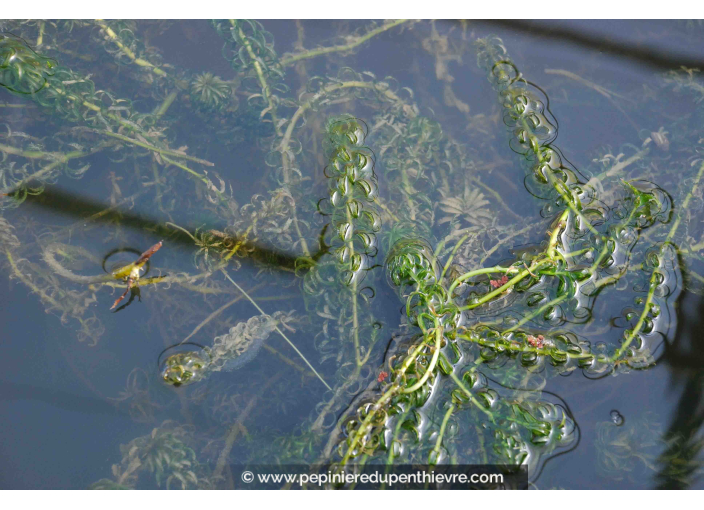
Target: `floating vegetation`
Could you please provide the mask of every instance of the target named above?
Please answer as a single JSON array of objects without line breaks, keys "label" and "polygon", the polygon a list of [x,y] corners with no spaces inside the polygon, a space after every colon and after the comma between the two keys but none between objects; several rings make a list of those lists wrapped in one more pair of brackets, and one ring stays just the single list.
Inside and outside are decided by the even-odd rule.
[{"label": "floating vegetation", "polygon": [[[639,384],[678,345],[677,303],[684,292],[703,293],[704,116],[700,70],[674,65],[637,90],[615,92],[597,76],[581,76],[575,70],[536,69],[527,50],[482,33],[481,25],[408,22],[333,24],[341,35],[323,45],[307,40],[307,23],[298,23],[294,48],[280,49],[265,24],[252,20],[214,20],[196,30],[214,30],[221,39],[225,70],[196,70],[169,61],[158,37],[174,29],[180,37],[199,38],[190,26],[163,22],[87,20],[80,22],[8,21],[0,34],[0,265],[12,283],[11,292],[33,294],[62,334],[83,342],[65,363],[95,394],[111,389],[105,401],[146,429],[109,448],[116,456],[91,489],[164,488],[211,489],[237,486],[231,465],[300,465],[312,470],[376,466],[497,464],[505,473],[524,469],[535,486],[554,485],[543,475],[549,462],[582,446],[608,480],[639,480],[659,473],[676,440],[663,441],[658,419],[612,410],[610,422],[580,424],[572,409],[585,403],[624,411],[626,401],[603,389],[618,375],[619,384]],[[404,37],[415,91],[366,60],[382,38]],[[615,135],[605,127],[591,139],[574,127],[591,131],[593,94],[627,128]],[[686,115],[671,115],[657,98],[663,94],[686,106]],[[567,375],[584,400],[562,392]],[[632,371],[643,371],[638,383],[622,383]],[[418,63],[430,57],[436,71],[428,74]],[[580,122],[559,123],[574,108]],[[51,220],[35,220],[38,209],[51,211]],[[702,468],[689,458],[688,477]],[[465,76],[456,69],[474,60]]]},{"label": "floating vegetation", "polygon": [[[262,344],[276,328],[281,316],[286,316],[281,312],[277,312],[272,316],[256,316],[231,328],[228,333],[214,338],[212,347],[203,348],[201,352],[193,351],[186,351],[168,355],[160,365],[160,377],[166,383],[176,386],[187,385],[201,380],[212,372],[236,370],[254,359],[258,353]],[[184,344],[180,344],[174,347],[179,348]]]}]

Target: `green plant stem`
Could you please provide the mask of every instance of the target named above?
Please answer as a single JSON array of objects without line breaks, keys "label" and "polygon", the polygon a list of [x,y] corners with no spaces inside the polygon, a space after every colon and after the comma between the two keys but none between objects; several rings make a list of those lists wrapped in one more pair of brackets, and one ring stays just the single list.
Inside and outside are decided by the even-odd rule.
[{"label": "green plant stem", "polygon": [[96,19],[95,22],[104,32],[120,49],[133,63],[148,70],[161,77],[166,77],[167,73],[158,67],[147,61],[141,58],[138,58],[131,49],[124,45],[118,35],[101,19]]},{"label": "green plant stem", "polygon": [[402,390],[400,384],[404,377],[405,373],[426,345],[425,338],[404,361],[396,374],[394,382],[388,390],[376,401],[350,442],[348,449],[340,464],[344,466],[349,459],[352,452],[363,436],[376,413],[383,405]]},{"label": "green plant stem", "polygon": [[[625,352],[635,337],[641,330],[650,311],[657,286],[657,276],[659,272],[657,267],[651,275],[649,282],[649,290],[643,310],[636,325],[626,337],[620,348],[616,350],[610,359],[613,363]],[[704,171],[704,163],[703,161],[695,178],[693,186],[691,190],[687,195],[666,238],[661,246],[659,256],[662,256],[664,247],[670,243],[676,232],[682,220],[683,213],[687,211],[688,207],[693,195],[697,193]]]},{"label": "green plant stem", "polygon": [[451,405],[447,410],[443,418],[436,442],[435,446],[431,452],[429,456],[428,462],[430,465],[434,465],[437,463],[437,459],[439,458],[442,441],[449,420],[456,409],[455,405]]},{"label": "green plant stem", "polygon": [[[184,153],[167,149],[156,147],[147,143],[136,140],[120,134],[105,130],[95,130],[95,132],[120,140],[124,142],[144,148],[157,153],[163,156],[170,156],[187,160],[211,167],[215,166],[214,163],[195,157],[187,155]],[[201,175],[192,171],[190,172],[196,175]]]},{"label": "green plant stem", "polygon": [[591,251],[592,248],[585,248],[572,252],[568,252],[561,255],[565,258],[571,258],[577,256],[582,255],[590,251]]},{"label": "green plant stem", "polygon": [[579,217],[584,225],[596,236],[600,235],[583,214],[576,205],[574,197],[568,193],[569,190],[563,190],[564,184],[563,182],[557,180],[550,170],[547,174],[554,188],[562,197],[569,209],[573,211],[575,215]]},{"label": "green plant stem", "polygon": [[116,33],[102,19],[96,19],[95,22],[103,31],[132,62],[140,67],[147,69],[157,75],[163,77],[167,76],[166,72],[153,64],[141,58],[137,57],[132,50],[125,46]]},{"label": "green plant stem", "polygon": [[28,278],[19,270],[10,251],[6,247],[5,252],[6,256],[15,275],[17,277],[34,292],[40,296],[44,300],[48,302],[53,306],[60,310],[64,309],[57,301],[40,289]]},{"label": "green plant stem", "polygon": [[[453,260],[456,253],[464,242],[469,238],[470,234],[466,234],[457,242],[448,259],[443,269],[442,273],[440,277],[440,281],[442,281]],[[436,250],[436,257],[438,254],[438,250]]]},{"label": "green plant stem", "polygon": [[315,94],[307,101],[299,106],[289,122],[287,129],[283,136],[280,146],[280,150],[284,153],[288,150],[288,146],[294,129],[299,119],[312,105],[325,96],[335,91],[353,88],[361,88],[374,89],[381,93],[391,101],[400,104],[404,104],[403,100],[392,91],[376,84],[362,81],[346,81],[348,82],[334,83],[325,87]]},{"label": "green plant stem", "polygon": [[39,30],[36,43],[36,47],[39,48],[42,46],[43,42],[43,38],[45,30],[45,22],[40,20],[39,25]]},{"label": "green plant stem", "polygon": [[352,452],[359,442],[365,433],[377,411],[398,392],[398,386],[392,385],[390,389],[388,390],[378,399],[370,410],[355,434],[348,448],[346,453],[340,463],[341,465],[345,465],[349,459]]},{"label": "green plant stem", "polygon": [[547,263],[553,263],[550,261],[541,261],[541,262],[519,272],[518,275],[509,280],[506,284],[483,296],[476,302],[459,308],[461,310],[469,310],[478,307],[504,292],[533,272],[538,270],[539,267]]},{"label": "green plant stem", "polygon": [[413,385],[403,390],[403,393],[411,393],[421,388],[429,378],[436,366],[439,358],[442,340],[443,338],[443,329],[439,322],[436,319],[435,324],[435,345],[432,359],[427,369],[419,380]]},{"label": "green plant stem", "polygon": [[271,116],[275,131],[277,136],[281,136],[281,132],[276,110],[276,106],[273,102],[271,96],[271,89],[264,75],[262,67],[255,53],[249,40],[239,26],[236,26],[235,20],[230,19],[230,24],[238,30],[239,35],[242,40],[250,58],[252,61],[266,101],[268,106],[268,110]]},{"label": "green plant stem", "polygon": [[[594,274],[601,263],[608,253],[609,249],[609,244],[607,239],[598,257],[596,258],[589,271],[592,274]],[[619,227],[626,225],[628,225],[633,218],[637,209],[634,207],[631,211],[627,219],[620,224]]]},{"label": "green plant stem", "polygon": [[482,405],[471,392],[464,384],[460,378],[453,372],[449,373],[451,378],[455,383],[465,394],[476,407],[489,417],[492,422],[494,422],[494,418],[493,414]]},{"label": "green plant stem", "polygon": [[508,333],[514,331],[522,326],[531,320],[535,317],[551,307],[556,305],[567,299],[568,295],[565,294],[548,302],[537,310],[526,316],[522,319],[516,324],[510,328],[504,331],[504,333]]},{"label": "green plant stem", "polygon": [[[355,352],[355,361],[358,368],[362,365],[360,349],[359,336],[358,298],[358,292],[357,279],[353,274],[352,279],[352,297],[353,319],[353,336]],[[353,260],[355,253],[353,239],[352,237],[348,243],[350,261]],[[350,210],[346,203],[345,207],[346,215],[346,219],[349,225],[352,225],[352,219]]]},{"label": "green plant stem", "polygon": [[[555,178],[551,170],[547,170],[547,175],[553,188],[558,192],[565,202],[568,207],[581,219],[584,225],[594,234],[598,236],[598,232],[584,216],[577,206],[575,197],[571,195],[569,189],[565,189],[565,184]],[[521,122],[524,130],[529,133],[530,145],[533,149],[533,153],[539,163],[543,162],[542,154],[540,152],[540,148],[544,146],[540,144],[537,138],[533,133],[527,122],[525,117],[521,116]]]},{"label": "green plant stem", "polygon": [[360,36],[350,43],[331,47],[319,48],[312,50],[305,51],[281,60],[281,64],[285,66],[304,59],[312,58],[334,52],[343,52],[351,50],[379,34],[408,21],[404,19],[399,20],[395,20],[368,32],[362,36]]},{"label": "green plant stem", "polygon": [[59,153],[52,153],[40,151],[26,151],[2,144],[0,144],[0,152],[2,152],[32,159],[46,159],[53,160],[53,162],[34,173],[24,178],[20,181],[12,185],[0,190],[0,195],[7,195],[21,188],[30,182],[41,178],[53,171],[57,167],[71,160],[88,156],[97,153],[109,145],[100,145],[87,152],[79,151],[73,151],[65,154]]},{"label": "green plant stem", "polygon": [[397,440],[406,417],[410,411],[405,410],[398,420],[396,424],[391,442],[391,446],[389,448],[386,462],[387,466],[392,466],[395,457],[394,452],[393,443]]},{"label": "green plant stem", "polygon": [[502,273],[506,274],[517,271],[517,269],[511,266],[508,267],[494,266],[493,267],[477,269],[464,274],[456,278],[449,288],[448,293],[451,296],[456,287],[468,279],[481,274]]},{"label": "green plant stem", "polygon": [[[505,343],[505,348],[513,353],[534,353],[541,356],[549,356],[556,351],[545,348],[537,348],[529,345],[517,343]],[[460,334],[456,337],[473,343],[494,349],[497,347],[492,343],[477,337],[473,337],[470,335]],[[576,354],[561,350],[556,350],[561,354],[573,359],[585,359],[595,357],[591,354],[585,353]]]},{"label": "green plant stem", "polygon": [[80,157],[90,154],[89,152],[75,151],[65,154],[61,153],[49,152],[34,150],[25,150],[4,144],[0,144],[0,152],[23,157],[30,159],[42,159],[53,160],[61,162],[65,162],[73,158]]},{"label": "green plant stem", "polygon": [[320,430],[323,424],[324,418],[329,411],[333,408],[337,399],[346,395],[345,391],[355,383],[357,382],[360,375],[362,367],[360,366],[355,366],[353,373],[342,382],[342,384],[336,387],[334,395],[322,408],[312,426],[312,430],[316,431]]},{"label": "green plant stem", "polygon": [[220,199],[226,201],[227,197],[225,196],[218,190],[212,186],[210,180],[206,177],[191,169],[187,166],[179,162],[172,160],[166,156],[162,156],[163,161],[173,165],[189,173],[195,177],[207,187],[218,195]]},{"label": "green plant stem", "polygon": [[164,100],[154,113],[155,117],[159,119],[166,113],[172,104],[178,96],[178,91],[172,91]]}]

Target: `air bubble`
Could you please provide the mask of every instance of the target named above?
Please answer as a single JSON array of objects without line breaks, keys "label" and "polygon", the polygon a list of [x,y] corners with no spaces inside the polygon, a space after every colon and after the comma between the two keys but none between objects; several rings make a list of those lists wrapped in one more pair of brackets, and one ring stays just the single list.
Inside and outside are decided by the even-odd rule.
[{"label": "air bubble", "polygon": [[621,426],[625,423],[625,419],[617,410],[613,410],[610,412],[611,420],[616,426]]}]

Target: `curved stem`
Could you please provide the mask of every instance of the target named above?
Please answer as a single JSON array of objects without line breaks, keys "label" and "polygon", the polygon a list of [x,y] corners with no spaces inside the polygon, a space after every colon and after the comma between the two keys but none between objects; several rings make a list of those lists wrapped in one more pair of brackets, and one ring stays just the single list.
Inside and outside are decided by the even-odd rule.
[{"label": "curved stem", "polygon": [[446,412],[443,419],[438,435],[435,446],[431,452],[429,458],[428,463],[432,465],[436,464],[440,454],[440,450],[445,431],[450,418],[456,409],[455,405],[451,405]]},{"label": "curved stem", "polygon": [[448,291],[448,295],[452,295],[454,289],[464,281],[468,279],[481,274],[500,273],[508,274],[510,272],[516,271],[516,268],[509,266],[510,267],[493,266],[495,267],[484,268],[471,271],[460,276],[452,283]]},{"label": "curved stem", "polygon": [[411,393],[417,390],[423,386],[430,376],[435,368],[439,359],[441,344],[443,336],[443,328],[436,319],[435,331],[436,335],[435,348],[431,362],[420,380],[410,387],[404,389],[402,393]]},{"label": "curved stem", "polygon": [[[293,162],[289,158],[289,146],[293,132],[298,121],[305,112],[317,101],[326,95],[332,92],[349,88],[366,88],[375,89],[391,100],[397,102],[404,103],[397,95],[388,89],[384,89],[373,83],[369,83],[361,81],[349,81],[326,86],[306,102],[300,105],[292,117],[283,136],[278,150],[281,154],[282,162],[283,178],[285,183],[290,183],[290,167]],[[294,207],[293,214],[293,224],[299,237],[305,256],[310,257],[310,251],[303,235],[300,229],[296,212]]]},{"label": "curved stem", "polygon": [[[442,273],[440,277],[440,281],[442,281],[453,260],[456,253],[464,242],[469,238],[470,234],[466,234],[457,242],[448,259],[443,269]],[[436,257],[437,255],[437,249],[436,251]]]},{"label": "curved stem", "polygon": [[[617,360],[629,346],[635,337],[640,332],[651,309],[652,303],[657,285],[657,275],[660,273],[657,267],[651,275],[649,282],[649,290],[643,310],[636,325],[626,337],[620,348],[617,349],[611,358],[611,362]],[[687,210],[692,197],[698,190],[704,171],[704,163],[702,163],[693,185],[692,189],[687,195],[667,236],[660,249],[660,256],[662,256],[663,250],[666,245],[670,244],[682,220],[682,213]]]}]

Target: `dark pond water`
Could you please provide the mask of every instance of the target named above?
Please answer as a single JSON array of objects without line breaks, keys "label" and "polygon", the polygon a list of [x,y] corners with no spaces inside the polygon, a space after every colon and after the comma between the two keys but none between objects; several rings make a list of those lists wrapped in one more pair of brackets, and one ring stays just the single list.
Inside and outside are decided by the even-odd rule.
[{"label": "dark pond water", "polygon": [[[704,259],[702,177],[704,170],[704,26],[698,21],[535,21],[409,22],[313,21],[56,22],[0,20],[0,235],[2,362],[0,377],[0,487],[5,489],[164,488],[232,488],[243,465],[432,463],[525,465],[535,489],[702,488],[702,475]],[[144,264],[138,256],[161,240],[162,246]]]}]

